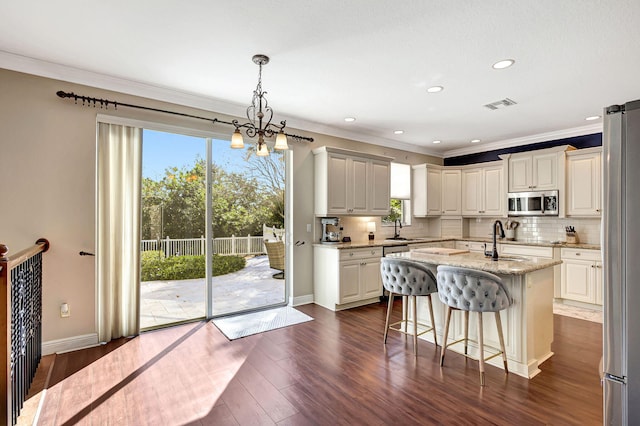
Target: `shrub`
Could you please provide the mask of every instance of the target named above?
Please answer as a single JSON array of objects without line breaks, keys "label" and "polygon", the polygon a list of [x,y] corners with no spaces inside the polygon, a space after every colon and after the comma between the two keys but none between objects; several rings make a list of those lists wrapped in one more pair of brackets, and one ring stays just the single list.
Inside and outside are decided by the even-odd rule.
[{"label": "shrub", "polygon": [[[142,252],[141,261],[141,281],[147,281],[170,280],[179,280],[201,278],[205,278],[205,260],[204,256],[176,256],[164,258],[162,252],[156,251]],[[225,256],[213,255],[213,276],[223,275],[243,269],[246,263],[244,258],[237,256]]]}]

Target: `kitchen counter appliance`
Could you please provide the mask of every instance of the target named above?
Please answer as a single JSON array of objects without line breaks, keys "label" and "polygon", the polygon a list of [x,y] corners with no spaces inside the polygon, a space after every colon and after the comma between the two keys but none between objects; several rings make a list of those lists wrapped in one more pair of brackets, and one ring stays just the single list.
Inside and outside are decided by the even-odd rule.
[{"label": "kitchen counter appliance", "polygon": [[552,190],[550,191],[516,192],[508,193],[508,216],[558,216],[559,212],[559,190]]},{"label": "kitchen counter appliance", "polygon": [[336,217],[325,217],[321,218],[322,232],[321,242],[326,244],[337,243],[341,243],[341,229],[339,228],[340,222],[340,218]]}]

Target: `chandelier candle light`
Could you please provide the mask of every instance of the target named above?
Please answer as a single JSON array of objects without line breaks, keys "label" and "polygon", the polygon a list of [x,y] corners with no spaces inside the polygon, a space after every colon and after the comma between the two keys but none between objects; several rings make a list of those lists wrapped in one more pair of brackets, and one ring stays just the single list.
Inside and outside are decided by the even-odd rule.
[{"label": "chandelier candle light", "polygon": [[247,113],[248,123],[239,124],[238,120],[233,120],[232,123],[236,127],[231,139],[231,148],[240,149],[244,148],[244,141],[240,128],[245,128],[245,132],[247,136],[252,138],[258,136],[256,151],[257,156],[268,156],[269,152],[264,137],[268,138],[276,134],[275,150],[288,150],[287,137],[284,132],[286,125],[286,120],[280,121],[280,126],[272,123],[273,111],[269,106],[266,96],[266,92],[262,90],[262,84],[261,80],[262,72],[262,66],[268,64],[269,60],[267,55],[257,54],[252,57],[253,62],[259,66],[258,82],[253,94],[251,105],[247,109]]}]

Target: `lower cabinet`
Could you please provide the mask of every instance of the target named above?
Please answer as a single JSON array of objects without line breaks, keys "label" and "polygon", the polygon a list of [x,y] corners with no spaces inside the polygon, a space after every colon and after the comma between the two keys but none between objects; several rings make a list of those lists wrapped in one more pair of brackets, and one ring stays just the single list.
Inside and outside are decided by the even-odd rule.
[{"label": "lower cabinet", "polygon": [[599,250],[575,249],[563,248],[561,251],[562,266],[561,291],[561,298],[572,301],[598,305],[602,305],[602,296],[603,290],[601,254]]},{"label": "lower cabinet", "polygon": [[455,249],[469,250],[471,252],[475,252],[484,253],[485,249],[490,250],[492,245],[483,242],[471,241],[455,241]]},{"label": "lower cabinet", "polygon": [[351,249],[339,249],[332,247],[315,246],[314,251],[314,302],[331,310],[339,310],[371,303],[378,302],[382,292],[382,284],[380,270],[382,247],[378,247]]},{"label": "lower cabinet", "polygon": [[431,248],[435,247],[442,248],[455,248],[455,242],[452,240],[448,241],[435,242],[423,243],[412,243],[408,246],[410,250],[422,248]]}]

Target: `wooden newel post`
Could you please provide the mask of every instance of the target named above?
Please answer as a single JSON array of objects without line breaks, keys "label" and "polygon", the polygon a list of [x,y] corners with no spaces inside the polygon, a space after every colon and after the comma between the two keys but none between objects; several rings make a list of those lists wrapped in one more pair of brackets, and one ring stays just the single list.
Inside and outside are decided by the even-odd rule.
[{"label": "wooden newel post", "polygon": [[3,348],[0,352],[0,366],[4,366],[0,372],[0,424],[11,424],[12,420],[11,377],[10,360],[11,354],[10,335],[11,310],[10,309],[10,296],[11,290],[9,281],[10,277],[9,262],[8,254],[9,250],[8,246],[0,243],[0,344]]},{"label": "wooden newel post", "polygon": [[4,244],[0,244],[0,261],[7,261],[7,255],[9,250],[8,246]]}]

